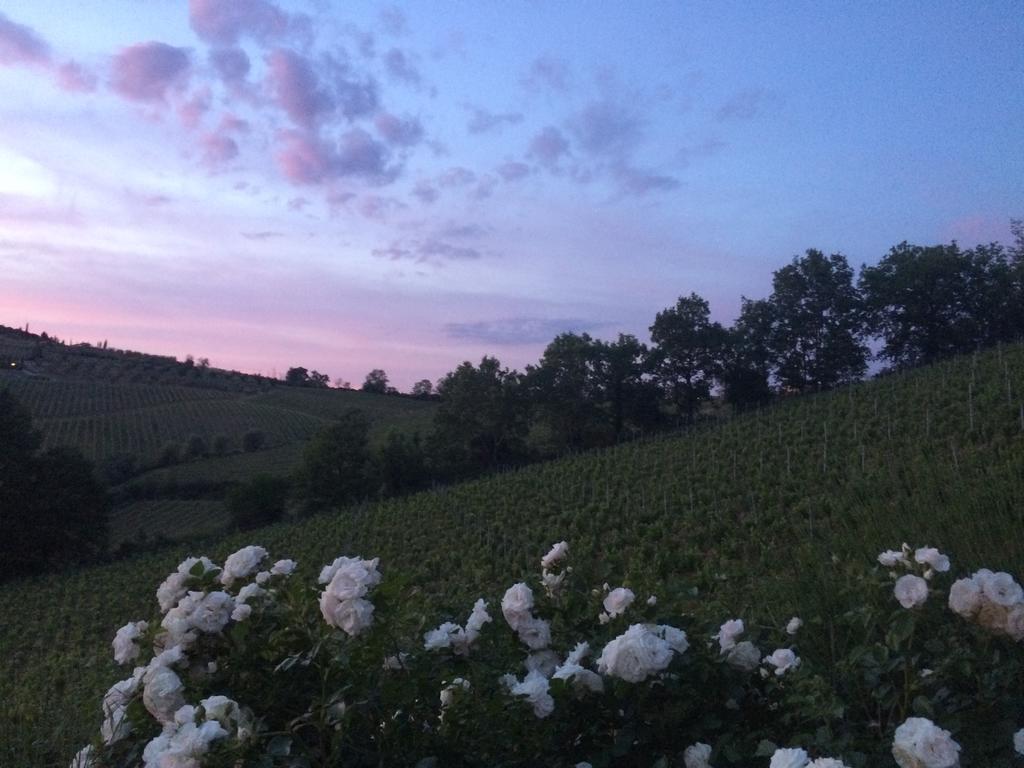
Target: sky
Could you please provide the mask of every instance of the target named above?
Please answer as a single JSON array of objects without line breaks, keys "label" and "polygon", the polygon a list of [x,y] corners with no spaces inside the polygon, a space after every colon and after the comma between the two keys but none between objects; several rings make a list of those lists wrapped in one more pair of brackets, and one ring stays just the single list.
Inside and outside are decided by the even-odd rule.
[{"label": "sky", "polygon": [[279,376],[299,364],[357,384],[378,367],[402,390],[487,354],[521,370],[561,331],[587,332],[603,339],[630,332],[645,340],[656,313],[693,291],[709,299],[714,320],[732,322],[744,297],[770,294],[772,272],[809,248],[844,253],[854,266],[877,262],[896,242],[1010,242],[1009,219],[1024,217],[1024,18],[1018,0],[1003,2],[500,2],[411,2],[394,5],[348,0],[0,0],[0,324],[153,353],[210,358],[214,366]]}]

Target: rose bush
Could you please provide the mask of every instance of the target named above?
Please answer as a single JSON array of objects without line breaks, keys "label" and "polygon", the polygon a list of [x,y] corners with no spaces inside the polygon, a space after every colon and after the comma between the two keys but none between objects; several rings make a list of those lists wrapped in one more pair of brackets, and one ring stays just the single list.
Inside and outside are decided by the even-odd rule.
[{"label": "rose bush", "polygon": [[[322,766],[648,766],[796,768],[1010,766],[1024,747],[1020,618],[1024,592],[1011,575],[982,570],[949,586],[939,583],[952,564],[935,548],[890,550],[879,557],[879,567],[834,563],[835,594],[849,606],[833,615],[771,620],[750,613],[728,620],[681,609],[671,594],[638,602],[631,586],[594,588],[582,568],[571,568],[568,543],[559,541],[543,559],[536,593],[527,579],[510,586],[500,600],[502,622],[491,617],[487,596],[476,599],[465,620],[428,621],[416,605],[416,589],[385,577],[376,558],[341,556],[321,569],[315,585],[292,560],[269,561],[267,550],[251,545],[228,557],[223,568],[205,558],[188,558],[157,588],[158,615],[122,625],[112,640],[113,657],[133,670],[102,697],[99,736],[74,757],[74,768],[318,768]],[[825,665],[802,648],[816,640],[833,649]]]}]

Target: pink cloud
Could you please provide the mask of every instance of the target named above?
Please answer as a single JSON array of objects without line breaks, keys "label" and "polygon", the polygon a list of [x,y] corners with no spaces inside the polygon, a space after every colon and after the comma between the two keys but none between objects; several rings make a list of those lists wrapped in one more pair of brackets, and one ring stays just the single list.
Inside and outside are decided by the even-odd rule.
[{"label": "pink cloud", "polygon": [[423,137],[424,133],[423,128],[419,120],[413,117],[401,118],[386,112],[380,112],[376,117],[374,121],[377,131],[387,142],[393,145],[410,146],[417,144]]},{"label": "pink cloud", "polygon": [[190,130],[197,128],[210,108],[212,95],[209,88],[202,88],[183,103],[178,106],[177,112],[183,126]]},{"label": "pink cloud", "polygon": [[60,65],[54,72],[55,79],[59,87],[63,90],[71,92],[91,92],[95,90],[97,79],[95,75],[74,61],[69,61]]},{"label": "pink cloud", "polygon": [[375,184],[384,184],[394,180],[398,173],[398,167],[388,167],[390,157],[387,147],[360,128],[355,128],[343,133],[335,146],[327,142],[319,136],[308,132],[294,131],[283,132],[280,137],[283,145],[276,155],[278,165],[285,177],[293,183],[303,185],[314,185],[333,179],[349,177],[358,177]]},{"label": "pink cloud", "polygon": [[157,42],[149,42],[130,46],[122,50],[113,60],[111,84],[116,93],[129,100],[144,102],[157,102],[164,101],[169,90],[186,86],[189,77],[191,65],[188,50]]},{"label": "pink cloud", "polygon": [[211,51],[209,57],[211,63],[225,84],[231,87],[239,87],[244,83],[251,66],[249,58],[245,51],[239,48],[219,48]]},{"label": "pink cloud", "polygon": [[278,38],[285,34],[289,27],[289,17],[272,3],[265,0],[189,0],[189,21],[194,32],[205,42],[222,45],[234,45],[239,39],[247,36],[263,41]]},{"label": "pink cloud", "polygon": [[44,67],[48,67],[51,62],[51,54],[49,45],[31,28],[14,22],[0,12],[0,65],[8,66],[21,64]]},{"label": "pink cloud", "polygon": [[321,88],[317,75],[306,58],[292,51],[281,49],[273,51],[267,58],[268,70],[268,81],[273,98],[296,124],[308,128],[334,110],[335,104],[330,94]]}]

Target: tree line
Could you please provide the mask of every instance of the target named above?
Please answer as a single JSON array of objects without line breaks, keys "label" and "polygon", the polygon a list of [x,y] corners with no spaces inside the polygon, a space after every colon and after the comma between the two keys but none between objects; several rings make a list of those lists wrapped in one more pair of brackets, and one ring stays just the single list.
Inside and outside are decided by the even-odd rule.
[{"label": "tree line", "polygon": [[923,365],[998,343],[1019,341],[1024,333],[1024,221],[1011,222],[1015,242],[1009,247],[994,243],[964,250],[955,243],[923,247],[904,242],[894,247],[874,266],[862,266],[857,275],[845,256],[810,249],[773,273],[771,294],[758,300],[742,297],[739,317],[728,327],[712,320],[708,301],[694,292],[680,297],[675,304],[657,313],[650,328],[650,345],[626,333],[609,342],[581,333],[561,333],[548,344],[539,361],[520,372],[503,367],[498,358],[487,356],[475,365],[467,360],[440,379],[430,395],[440,400],[430,432],[424,437],[395,434],[384,445],[370,449],[358,415],[336,425],[312,442],[298,487],[311,505],[336,505],[369,495],[400,493],[565,453],[612,444],[641,434],[692,424],[714,411],[713,396],[736,413],[790,394],[823,391],[863,379],[873,356],[892,370]]}]

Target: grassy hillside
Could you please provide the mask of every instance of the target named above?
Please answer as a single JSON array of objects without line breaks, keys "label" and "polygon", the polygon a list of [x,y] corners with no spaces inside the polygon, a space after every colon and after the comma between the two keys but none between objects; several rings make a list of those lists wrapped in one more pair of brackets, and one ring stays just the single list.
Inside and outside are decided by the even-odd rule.
[{"label": "grassy hillside", "polygon": [[[422,585],[427,608],[457,607],[483,593],[493,599],[518,575],[533,571],[552,542],[565,538],[579,557],[596,558],[610,577],[643,593],[696,587],[703,603],[739,616],[751,606],[788,615],[821,612],[831,597],[822,571],[831,567],[831,556],[866,558],[903,541],[937,546],[951,555],[956,573],[984,565],[1024,575],[1024,348],[1018,345],[821,395],[794,398],[712,428],[578,456],[432,492],[192,546],[182,547],[87,571],[6,585],[0,592],[0,745],[0,764],[62,765],[97,728],[99,696],[117,677],[108,646],[115,629],[128,620],[150,617],[157,585],[184,555],[206,553],[220,559],[241,545],[260,542],[277,555],[295,557],[309,573],[339,553],[381,556],[384,573],[402,572]],[[808,642],[801,655],[813,657],[817,650]],[[57,702],[62,718],[52,717]]]}]

